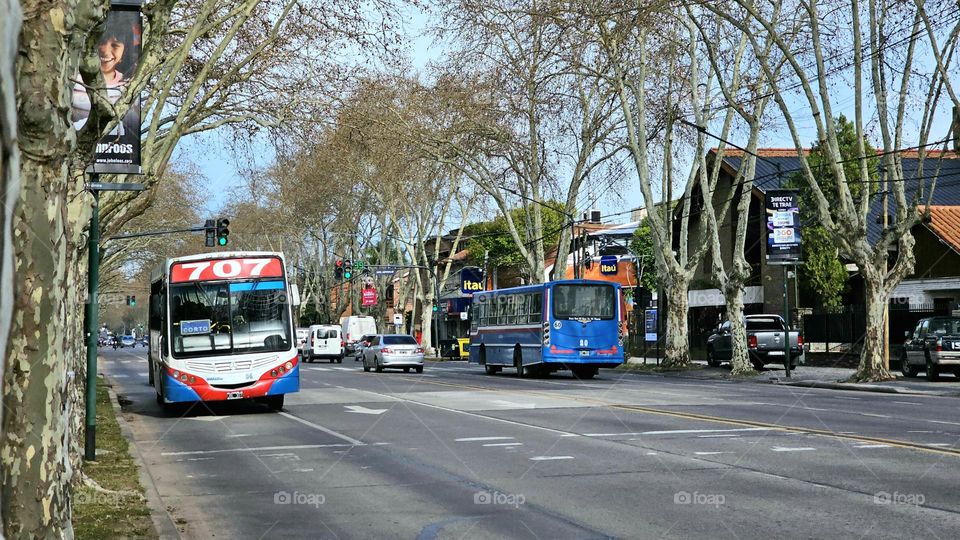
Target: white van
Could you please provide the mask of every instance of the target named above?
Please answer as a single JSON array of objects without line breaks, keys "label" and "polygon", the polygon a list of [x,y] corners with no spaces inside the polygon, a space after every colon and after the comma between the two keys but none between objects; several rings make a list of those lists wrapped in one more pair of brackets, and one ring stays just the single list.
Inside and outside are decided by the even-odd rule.
[{"label": "white van", "polygon": [[353,346],[363,335],[370,334],[377,334],[377,329],[375,319],[370,316],[347,316],[342,321],[342,335],[346,345],[347,353],[353,354]]},{"label": "white van", "polygon": [[316,359],[327,359],[332,363],[335,361],[341,364],[344,356],[344,343],[341,336],[341,328],[334,325],[311,325],[303,349],[303,357],[305,362],[312,362]]}]

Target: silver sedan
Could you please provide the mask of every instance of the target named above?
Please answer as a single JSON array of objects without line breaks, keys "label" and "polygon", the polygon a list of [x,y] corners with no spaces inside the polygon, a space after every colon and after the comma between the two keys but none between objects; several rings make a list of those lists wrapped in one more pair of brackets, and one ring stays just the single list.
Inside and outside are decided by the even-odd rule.
[{"label": "silver sedan", "polygon": [[363,370],[368,373],[372,368],[377,372],[382,372],[384,368],[400,368],[408,373],[412,367],[418,374],[423,372],[424,352],[413,336],[400,334],[374,335],[370,341],[370,345],[363,349]]}]

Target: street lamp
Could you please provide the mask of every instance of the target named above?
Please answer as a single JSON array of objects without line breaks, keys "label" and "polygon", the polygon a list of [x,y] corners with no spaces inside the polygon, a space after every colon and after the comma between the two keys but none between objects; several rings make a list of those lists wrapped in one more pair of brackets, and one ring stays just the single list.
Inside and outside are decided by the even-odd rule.
[{"label": "street lamp", "polygon": [[90,221],[88,245],[88,298],[86,320],[87,356],[85,440],[84,458],[89,461],[96,460],[96,385],[98,336],[96,330],[98,326],[98,290],[100,257],[99,256],[100,239],[99,222],[99,194],[104,191],[117,191],[140,192],[147,190],[142,183],[110,183],[98,181],[98,175],[94,173],[91,181],[85,187],[94,195],[94,204]]}]

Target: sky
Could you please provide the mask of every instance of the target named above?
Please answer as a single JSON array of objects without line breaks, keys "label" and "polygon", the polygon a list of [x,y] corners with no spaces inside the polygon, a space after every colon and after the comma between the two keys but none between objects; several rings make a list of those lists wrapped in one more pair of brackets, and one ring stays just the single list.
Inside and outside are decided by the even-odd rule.
[{"label": "sky", "polygon": [[[173,160],[187,160],[196,164],[207,179],[211,197],[206,206],[211,218],[226,203],[232,191],[243,184],[242,171],[252,165],[256,167],[267,167],[274,157],[272,149],[267,143],[254,145],[253,156],[237,156],[223,134],[203,134],[180,141]],[[606,185],[583,188],[577,211],[587,211],[591,206],[600,210],[606,216],[641,206],[643,202],[635,175],[629,172],[632,167],[628,166],[628,176],[615,190]],[[424,14],[411,10],[406,15],[405,29],[410,37],[409,58],[415,70],[422,71],[429,62],[441,58],[444,47],[434,43],[431,37],[423,34],[429,22]],[[851,119],[854,114],[851,84],[839,84],[833,100],[834,115],[844,114]],[[781,128],[765,130],[761,136],[760,147],[792,148],[794,144],[787,131]],[[803,141],[808,144],[817,138],[813,120],[804,120],[802,111],[808,108],[796,98],[793,102],[801,112],[795,112]],[[935,123],[930,140],[941,139],[947,135],[950,123],[949,112],[942,110]],[[906,141],[916,140],[918,131],[915,126],[906,130]],[[731,141],[745,146],[746,135],[734,136]],[[608,218],[613,222],[629,221],[629,214]],[[707,143],[708,147],[715,147],[718,141],[710,139]],[[590,197],[600,199],[596,205],[590,205]],[[880,137],[870,137],[876,143]],[[774,110],[775,115],[779,117],[779,111]],[[775,104],[771,103],[770,108],[775,109]]]}]

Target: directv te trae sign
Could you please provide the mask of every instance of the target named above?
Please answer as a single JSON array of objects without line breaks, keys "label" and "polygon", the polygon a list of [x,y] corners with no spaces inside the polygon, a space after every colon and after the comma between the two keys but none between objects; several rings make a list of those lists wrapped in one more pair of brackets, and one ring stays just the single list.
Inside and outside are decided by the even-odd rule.
[{"label": "directv te trae sign", "polygon": [[461,270],[460,275],[461,282],[460,287],[462,293],[467,294],[471,294],[485,290],[484,281],[484,274],[482,270],[478,268],[466,267]]}]

